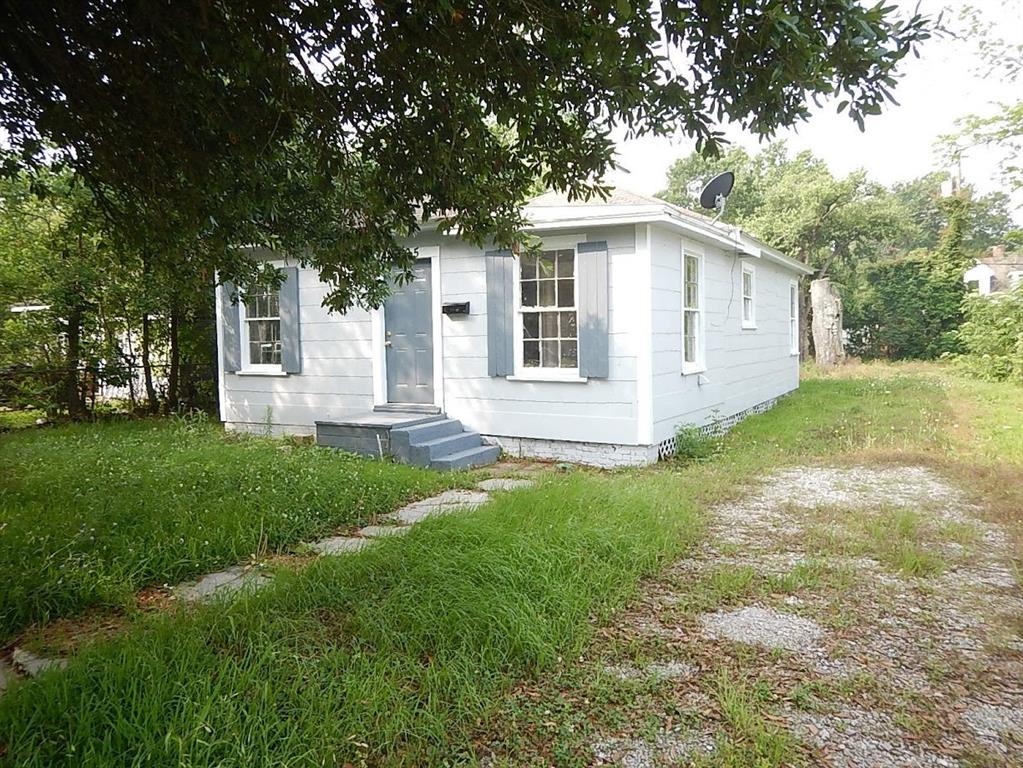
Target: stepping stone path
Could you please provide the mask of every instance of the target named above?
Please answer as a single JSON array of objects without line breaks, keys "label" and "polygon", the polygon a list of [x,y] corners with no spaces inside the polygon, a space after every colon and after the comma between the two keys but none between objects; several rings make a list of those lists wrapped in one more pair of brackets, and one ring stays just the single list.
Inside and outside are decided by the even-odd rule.
[{"label": "stepping stone path", "polygon": [[512,478],[492,478],[480,482],[477,487],[484,491],[504,491],[515,490],[529,487],[534,484],[533,480]]},{"label": "stepping stone path", "polygon": [[[532,480],[509,478],[492,478],[479,482],[477,490],[448,490],[434,497],[412,503],[393,513],[382,517],[394,525],[369,525],[359,530],[355,536],[337,536],[325,538],[308,544],[308,549],[325,556],[333,556],[356,552],[372,544],[374,540],[406,534],[411,526],[428,517],[477,508],[488,501],[492,491],[510,491],[528,487],[534,484]],[[256,590],[270,583],[272,579],[255,568],[238,565],[208,574],[197,581],[187,582],[172,589],[175,595],[187,602],[198,602],[237,592],[244,589]],[[14,650],[10,663],[0,658],[0,696],[20,672],[33,677],[50,668],[64,668],[68,662],[64,659],[47,659],[20,648]]]},{"label": "stepping stone path", "polygon": [[270,578],[253,569],[242,566],[234,566],[224,570],[209,574],[205,576],[196,582],[180,586],[174,590],[178,597],[187,602],[194,602],[226,593],[236,592],[244,588],[258,589],[270,582]]},{"label": "stepping stone path", "polygon": [[309,545],[310,549],[322,555],[337,555],[357,551],[365,547],[369,543],[368,539],[338,536],[336,537],[330,537],[320,540]]},{"label": "stepping stone path", "polygon": [[[488,501],[490,491],[508,491],[532,486],[534,481],[514,478],[492,478],[480,482],[476,490],[450,490],[433,497],[412,503],[382,518],[393,525],[369,525],[357,531],[356,535],[328,537],[308,544],[307,549],[325,556],[333,556],[356,552],[368,546],[376,539],[398,536],[407,533],[412,525],[429,517],[478,507]],[[204,576],[200,581],[176,587],[175,591],[182,599],[191,602],[207,599],[214,596],[237,591],[245,587],[257,589],[269,583],[271,579],[257,570],[237,566]]]},{"label": "stepping stone path", "polygon": [[372,525],[361,528],[358,532],[362,537],[376,538],[406,534],[411,529],[406,526],[378,526]]},{"label": "stepping stone path", "polygon": [[0,659],[0,695],[2,695],[11,681],[15,679],[16,675],[15,671],[7,661]]},{"label": "stepping stone path", "polygon": [[66,659],[51,659],[39,656],[29,651],[17,647],[12,654],[12,662],[14,667],[21,672],[29,676],[34,677],[50,669],[66,667],[67,663]]},{"label": "stepping stone path", "polygon": [[389,515],[384,515],[384,519],[398,522],[404,525],[411,525],[431,516],[445,514],[464,509],[474,509],[489,501],[489,494],[483,491],[457,490],[450,490],[442,493],[437,496],[409,504],[396,512]]}]

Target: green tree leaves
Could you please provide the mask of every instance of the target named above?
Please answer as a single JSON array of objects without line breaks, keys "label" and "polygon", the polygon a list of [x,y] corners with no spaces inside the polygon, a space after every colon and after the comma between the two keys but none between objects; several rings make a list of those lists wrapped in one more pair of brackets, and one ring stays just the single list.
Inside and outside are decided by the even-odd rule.
[{"label": "green tree leaves", "polygon": [[[721,149],[720,122],[733,120],[762,136],[807,117],[807,99],[842,93],[853,120],[880,111],[899,61],[929,35],[927,19],[849,0],[792,4],[775,0],[649,4],[601,1],[514,3],[393,2],[348,4],[259,0],[241,6],[222,0],[195,3],[49,0],[5,4],[0,12],[0,125],[11,138],[7,168],[31,167],[57,156],[80,172],[122,237],[164,253],[190,251],[233,277],[246,263],[231,250],[240,244],[260,244],[300,254],[335,288],[327,300],[335,308],[378,303],[390,268],[411,263],[403,242],[427,217],[473,241],[514,241],[522,224],[518,204],[539,173],[545,186],[580,195],[599,189],[599,180],[614,164],[611,130],[624,125],[632,135],[685,133],[710,154]],[[515,141],[504,141],[493,125],[514,128]]]}]

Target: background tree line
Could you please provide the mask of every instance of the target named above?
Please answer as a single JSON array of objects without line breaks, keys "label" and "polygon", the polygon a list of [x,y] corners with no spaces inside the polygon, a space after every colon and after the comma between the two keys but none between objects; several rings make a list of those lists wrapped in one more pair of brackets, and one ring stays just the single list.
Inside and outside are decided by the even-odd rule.
[{"label": "background tree line", "polygon": [[210,408],[215,402],[213,274],[187,253],[164,254],[126,245],[111,232],[92,192],[71,171],[48,168],[0,179],[0,404],[9,407],[34,407],[80,419],[96,406],[98,396],[111,392],[135,411],[167,413],[182,408]]},{"label": "background tree line", "polygon": [[[978,196],[967,186],[956,185],[947,173],[934,172],[914,180],[887,187],[869,179],[862,170],[839,179],[811,152],[790,153],[779,141],[754,154],[737,147],[712,160],[695,153],[676,162],[669,171],[667,188],[660,196],[679,205],[697,209],[701,184],[723,169],[736,172],[736,184],[721,220],[739,226],[817,270],[815,278],[830,278],[839,290],[844,305],[847,352],[864,358],[927,359],[970,352],[971,341],[961,331],[962,324],[980,309],[967,298],[962,274],[995,245],[1023,242],[1012,213],[1010,197],[1002,191]],[[806,299],[808,281],[803,281],[803,357],[813,354],[809,303]]]}]

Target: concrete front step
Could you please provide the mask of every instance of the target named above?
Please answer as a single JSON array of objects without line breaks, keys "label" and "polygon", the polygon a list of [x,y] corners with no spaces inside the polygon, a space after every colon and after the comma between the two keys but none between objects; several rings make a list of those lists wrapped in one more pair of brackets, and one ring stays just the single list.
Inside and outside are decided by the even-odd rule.
[{"label": "concrete front step", "polygon": [[464,431],[459,433],[445,436],[424,442],[411,445],[409,449],[409,457],[412,464],[419,466],[432,466],[433,462],[441,458],[482,446],[482,440],[478,432]]},{"label": "concrete front step", "polygon": [[494,463],[500,455],[502,449],[498,446],[484,445],[444,456],[434,460],[430,464],[431,469],[448,470],[462,469]]},{"label": "concrete front step", "polygon": [[436,418],[428,422],[411,425],[406,425],[392,429],[390,437],[392,454],[401,461],[413,463],[410,453],[411,447],[449,436],[458,435],[464,431],[463,425],[458,420],[443,418]]}]

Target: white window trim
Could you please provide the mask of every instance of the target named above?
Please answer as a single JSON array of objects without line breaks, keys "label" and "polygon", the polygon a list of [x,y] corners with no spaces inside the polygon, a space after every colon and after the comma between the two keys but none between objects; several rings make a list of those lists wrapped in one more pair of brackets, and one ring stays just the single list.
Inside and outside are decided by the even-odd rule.
[{"label": "white window trim", "polygon": [[[756,316],[756,299],[757,295],[756,274],[756,270],[754,265],[744,261],[741,266],[740,277],[740,314],[741,328],[744,330],[755,330],[757,327]],[[744,290],[744,276],[748,273],[751,277],[751,288],[750,303],[751,315],[748,321],[745,316],[745,304],[746,296]]]},{"label": "white window trim", "polygon": [[788,298],[789,302],[790,355],[798,356],[800,352],[799,293],[797,281],[790,281]]},{"label": "white window trim", "polygon": [[[702,373],[706,371],[705,338],[705,304],[704,291],[705,277],[704,266],[705,260],[703,254],[682,250],[682,259],[681,290],[682,312],[681,344],[682,370],[683,375]],[[687,310],[686,303],[686,257],[696,258],[697,264],[697,302],[696,361],[688,363],[685,359],[685,314]]]},{"label": "white window trim", "polygon": [[[506,377],[510,381],[537,382],[584,383],[589,379],[580,376],[579,367],[569,368],[528,368],[523,365],[523,329],[521,299],[521,278],[520,257],[516,254],[514,258],[514,375]],[[539,251],[565,250],[572,249],[574,254],[573,273],[573,287],[574,299],[572,307],[557,308],[561,311],[574,311],[577,315],[577,362],[579,351],[578,324],[578,244],[586,240],[585,235],[566,235],[545,238],[538,247]]]},{"label": "white window trim", "polygon": [[[247,318],[247,309],[243,292],[238,301],[239,323],[240,357],[241,366],[238,375],[267,375],[272,376],[277,375],[286,376],[282,364],[251,364],[249,342],[249,328]],[[278,294],[278,306],[281,299]],[[278,323],[281,318],[278,314]]]}]

